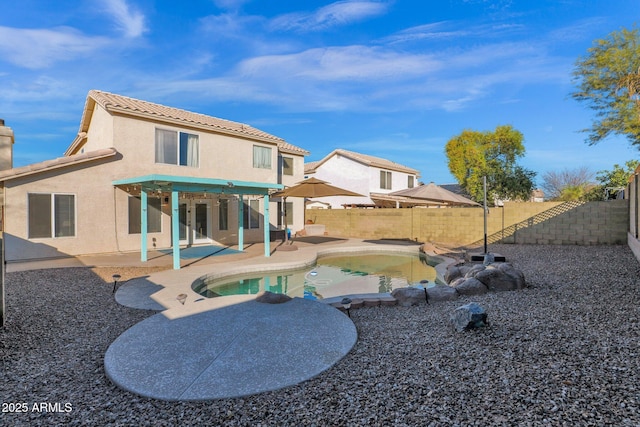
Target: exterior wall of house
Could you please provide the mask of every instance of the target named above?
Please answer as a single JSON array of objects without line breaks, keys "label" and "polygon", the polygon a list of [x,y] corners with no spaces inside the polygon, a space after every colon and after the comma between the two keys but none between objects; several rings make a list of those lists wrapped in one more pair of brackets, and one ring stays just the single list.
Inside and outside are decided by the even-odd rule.
[{"label": "exterior wall of house", "polygon": [[[99,176],[108,177],[113,162],[104,161],[98,164],[78,165],[67,168],[64,172],[54,171],[11,180],[5,183],[6,198],[5,205],[6,210],[5,227],[5,257],[8,262],[17,260],[58,257],[86,253],[114,252],[118,250],[119,222],[126,222],[128,217],[119,215],[117,222],[114,207],[114,199],[116,192],[108,179],[95,179]],[[74,237],[28,239],[28,193],[58,193],[75,195],[75,208],[76,228]]]},{"label": "exterior wall of house", "polygon": [[[333,156],[317,168],[316,172],[312,175],[318,179],[326,181],[337,187],[350,190],[368,196],[371,190],[370,175],[369,166],[363,164],[338,154]],[[369,197],[332,196],[318,199],[325,203],[329,203],[332,209],[341,209],[343,204],[369,204],[373,203]]]},{"label": "exterior wall of house", "polygon": [[[353,191],[368,197],[350,197],[346,196],[324,197],[318,200],[330,204],[333,209],[342,208],[344,204],[375,204],[369,197],[369,193],[388,193],[408,188],[408,173],[370,166],[364,164],[347,157],[336,154],[317,167],[316,172],[309,175],[329,182],[335,186]],[[391,172],[391,189],[386,189],[381,188],[380,171]],[[411,174],[414,178],[414,186],[417,186],[417,177]]]},{"label": "exterior wall of house", "polygon": [[[129,234],[128,210],[130,194],[112,185],[114,180],[154,174],[159,174],[256,182],[278,183],[278,149],[276,144],[263,143],[199,130],[161,124],[122,116],[112,116],[97,104],[92,118],[83,152],[114,146],[119,154],[114,157],[5,181],[7,202],[6,209],[8,220],[5,225],[6,258],[8,262],[20,260],[60,257],[73,255],[118,252],[133,252],[141,250],[140,234]],[[28,193],[58,193],[75,195],[75,237],[28,239]],[[199,167],[193,167],[155,163],[155,128],[167,129],[199,135]],[[207,197],[212,242],[237,244],[240,196],[229,194],[228,230],[219,230],[219,212],[217,195]],[[161,232],[148,234],[147,247],[152,250],[171,247],[171,194],[148,194],[161,199]],[[264,203],[263,196],[244,195],[244,200],[259,199],[259,228],[244,229],[244,243],[262,242],[264,238],[263,223]],[[272,169],[253,168],[253,145],[269,147],[272,151]],[[294,176],[285,176],[281,180],[294,183],[303,179],[303,156],[286,155],[294,159]],[[294,228],[303,228],[304,201],[294,199]],[[277,200],[272,200],[269,207],[271,228],[275,229],[278,222]],[[197,195],[186,195],[195,202]]]},{"label": "exterior wall of house", "polygon": [[[370,192],[382,193],[384,194],[409,188],[408,185],[408,173],[374,167],[370,167]],[[381,171],[391,172],[391,189],[385,189],[381,188],[381,177],[380,175]],[[410,175],[414,177],[414,186],[418,185],[414,174]]]},{"label": "exterior wall of house", "polygon": [[88,152],[104,148],[114,147],[119,150],[120,142],[114,139],[114,117],[101,107],[96,104],[91,120],[90,128],[87,131],[87,139],[84,145],[78,152]]}]

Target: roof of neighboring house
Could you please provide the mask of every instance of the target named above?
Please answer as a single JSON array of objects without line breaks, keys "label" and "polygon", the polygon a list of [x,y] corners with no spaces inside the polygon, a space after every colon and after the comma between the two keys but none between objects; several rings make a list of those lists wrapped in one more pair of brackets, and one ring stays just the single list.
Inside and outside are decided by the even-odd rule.
[{"label": "roof of neighboring house", "polygon": [[309,155],[308,151],[293,145],[280,138],[260,130],[249,125],[166,106],[106,92],[91,89],[88,94],[79,130],[78,135],[67,150],[64,155],[74,154],[85,139],[96,103],[112,114],[118,114],[160,121],[176,125],[188,126],[214,132],[236,136],[240,136],[258,141],[277,144],[280,151],[300,155]]},{"label": "roof of neighboring house", "polygon": [[114,148],[106,148],[89,152],[67,156],[28,165],[16,168],[0,171],[0,182],[57,169],[69,166],[114,156],[118,153]]},{"label": "roof of neighboring house", "polygon": [[314,173],[318,167],[335,155],[340,155],[361,163],[370,166],[412,174],[419,176],[419,171],[417,170],[400,164],[386,159],[365,154],[355,152],[342,149],[336,149],[319,161],[305,164],[305,173]]}]

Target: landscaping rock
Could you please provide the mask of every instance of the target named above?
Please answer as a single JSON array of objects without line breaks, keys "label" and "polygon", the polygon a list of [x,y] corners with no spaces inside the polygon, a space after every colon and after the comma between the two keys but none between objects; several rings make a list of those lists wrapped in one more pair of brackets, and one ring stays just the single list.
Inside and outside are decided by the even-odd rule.
[{"label": "landscaping rock", "polygon": [[487,319],[487,315],[484,309],[476,303],[473,302],[457,308],[451,315],[450,319],[453,326],[458,332],[483,327],[488,325]]},{"label": "landscaping rock", "polygon": [[425,294],[423,289],[412,287],[396,288],[391,292],[391,296],[397,300],[399,306],[407,307],[420,304],[421,302],[425,302],[426,300]]},{"label": "landscaping rock", "polygon": [[257,302],[271,304],[278,304],[287,302],[291,300],[292,298],[284,294],[273,293],[269,291],[263,291],[258,293],[256,299]]},{"label": "landscaping rock", "polygon": [[516,287],[516,289],[522,289],[526,287],[525,277],[522,271],[516,269],[509,263],[498,263],[493,265],[510,277],[514,279]]},{"label": "landscaping rock", "polygon": [[427,288],[427,291],[429,302],[447,301],[456,300],[459,296],[459,295],[456,289],[450,286],[446,285],[437,285],[434,287]]},{"label": "landscaping rock", "polygon": [[488,267],[483,270],[476,273],[475,278],[487,286],[488,289],[492,291],[509,291],[519,289],[518,282],[516,278],[509,275],[499,268],[492,267]]},{"label": "landscaping rock", "polygon": [[468,278],[462,278],[457,280],[452,284],[460,295],[470,296],[475,295],[480,295],[484,294],[488,292],[487,286],[477,279],[472,277]]}]

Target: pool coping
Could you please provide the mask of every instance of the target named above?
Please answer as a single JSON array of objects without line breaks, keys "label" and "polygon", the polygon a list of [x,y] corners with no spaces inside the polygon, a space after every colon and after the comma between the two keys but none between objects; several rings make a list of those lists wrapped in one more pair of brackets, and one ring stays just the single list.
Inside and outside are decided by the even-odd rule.
[{"label": "pool coping", "polygon": [[[228,277],[259,272],[288,271],[314,266],[320,257],[336,254],[383,253],[416,254],[422,252],[432,259],[441,260],[434,267],[436,271],[436,283],[445,284],[444,276],[449,265],[456,262],[455,259],[429,251],[425,251],[423,245],[404,245],[384,244],[384,245],[351,239],[346,243],[324,247],[305,246],[295,251],[275,251],[271,257],[257,257],[220,264],[196,265],[178,270],[167,270],[151,274],[142,280],[163,287],[149,296],[155,303],[155,307],[165,307],[161,310],[168,318],[177,318],[213,309],[220,305],[214,302],[217,298],[206,298],[194,291],[191,286],[197,281],[207,279],[216,280]],[[135,308],[149,308],[148,300],[137,303],[133,301],[118,301],[124,305]],[[183,294],[187,296],[183,304],[177,300],[177,296]],[[334,303],[334,299],[329,298],[319,301],[330,304]],[[389,298],[389,295],[378,294],[383,298]],[[124,286],[117,291],[127,291]],[[129,285],[136,286],[135,279]],[[357,294],[348,296],[358,298]],[[250,299],[256,296],[245,296]],[[370,294],[365,297],[371,298]]]}]

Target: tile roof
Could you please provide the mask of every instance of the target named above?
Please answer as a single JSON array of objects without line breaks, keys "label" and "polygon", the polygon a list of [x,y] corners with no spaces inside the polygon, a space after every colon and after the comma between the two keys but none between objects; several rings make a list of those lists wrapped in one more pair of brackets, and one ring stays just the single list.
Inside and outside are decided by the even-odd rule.
[{"label": "tile roof", "polygon": [[313,168],[308,171],[305,165],[305,172],[310,173],[315,172],[315,169],[334,155],[341,155],[369,166],[377,167],[382,169],[386,169],[413,174],[419,176],[419,171],[392,161],[382,158],[364,154],[342,149],[336,149],[318,162],[311,162],[308,164],[316,163]]},{"label": "tile roof", "polygon": [[92,90],[88,92],[87,102],[79,133],[86,132],[89,122],[86,116],[94,113],[89,101],[92,100],[109,112],[164,121],[176,124],[188,125],[226,134],[235,135],[277,144],[280,150],[294,154],[303,155],[309,155],[308,151],[287,142],[283,139],[265,132],[246,124],[231,121],[158,104],[98,90]]},{"label": "tile roof", "polygon": [[79,154],[62,157],[11,169],[0,171],[0,181],[4,181],[12,179],[52,170],[68,166],[117,155],[115,148],[106,148]]}]

